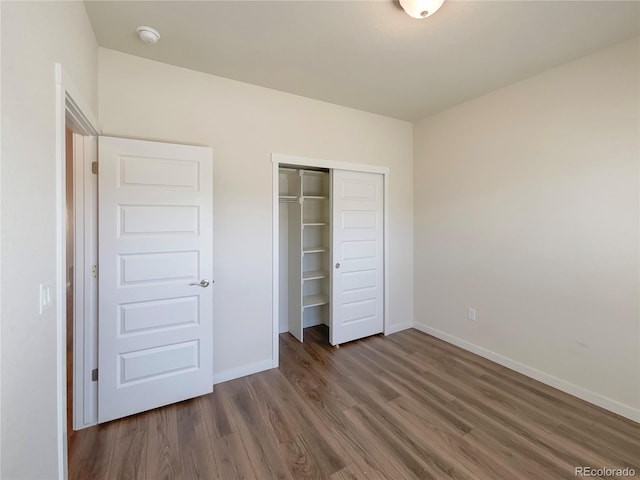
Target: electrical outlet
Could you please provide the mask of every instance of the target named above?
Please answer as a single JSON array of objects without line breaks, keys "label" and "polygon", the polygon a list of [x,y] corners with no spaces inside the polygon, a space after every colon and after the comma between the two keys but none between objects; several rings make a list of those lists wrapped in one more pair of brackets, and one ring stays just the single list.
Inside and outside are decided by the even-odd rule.
[{"label": "electrical outlet", "polygon": [[53,281],[45,281],[40,284],[39,297],[40,301],[39,308],[39,313],[42,314],[51,306],[53,299]]},{"label": "electrical outlet", "polygon": [[476,310],[473,308],[468,308],[467,311],[467,319],[471,321],[475,321],[476,319]]}]

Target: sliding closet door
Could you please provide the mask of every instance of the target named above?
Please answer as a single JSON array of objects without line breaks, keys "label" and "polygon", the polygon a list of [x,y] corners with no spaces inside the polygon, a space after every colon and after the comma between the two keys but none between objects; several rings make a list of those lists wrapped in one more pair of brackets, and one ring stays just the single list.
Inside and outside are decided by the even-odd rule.
[{"label": "sliding closet door", "polygon": [[333,233],[332,247],[333,259],[332,297],[331,301],[332,317],[330,337],[332,346],[382,332],[384,320],[384,191],[383,175],[370,173],[339,170],[333,170],[333,205],[332,209]]}]

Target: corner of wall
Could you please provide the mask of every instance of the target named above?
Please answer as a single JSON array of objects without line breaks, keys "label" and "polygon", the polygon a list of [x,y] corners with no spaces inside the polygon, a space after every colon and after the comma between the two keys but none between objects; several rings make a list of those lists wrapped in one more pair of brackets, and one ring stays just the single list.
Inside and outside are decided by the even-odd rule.
[{"label": "corner of wall", "polygon": [[[638,242],[640,125],[638,115],[639,89],[638,36],[442,111],[414,123],[414,327],[630,419],[640,422],[640,247]],[[468,305],[480,307],[484,316],[475,323],[466,320],[465,310]],[[615,354],[605,346],[616,344]]]},{"label": "corner of wall", "polygon": [[487,349],[421,323],[416,323],[413,328],[475,354],[545,384],[629,419],[640,424],[640,408],[634,408],[561,379],[526,365]]}]

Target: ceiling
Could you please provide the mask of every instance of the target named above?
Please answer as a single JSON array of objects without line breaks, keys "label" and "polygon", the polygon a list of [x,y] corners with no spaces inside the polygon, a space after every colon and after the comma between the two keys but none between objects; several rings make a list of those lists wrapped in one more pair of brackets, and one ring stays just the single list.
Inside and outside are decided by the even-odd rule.
[{"label": "ceiling", "polygon": [[[174,65],[401,119],[413,121],[608,46],[640,34],[640,1],[447,1],[437,13],[423,21],[409,18],[395,0],[351,1],[237,1],[85,1],[86,7],[100,46]],[[143,45],[134,33],[137,25],[148,25],[160,30],[162,40],[155,46]]]}]

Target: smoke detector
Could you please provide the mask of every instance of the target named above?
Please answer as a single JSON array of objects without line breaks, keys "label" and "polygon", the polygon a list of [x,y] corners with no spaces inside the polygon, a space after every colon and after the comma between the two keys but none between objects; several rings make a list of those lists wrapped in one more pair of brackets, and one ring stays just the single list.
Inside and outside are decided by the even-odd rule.
[{"label": "smoke detector", "polygon": [[157,43],[160,38],[159,32],[153,28],[148,26],[138,26],[136,29],[137,34],[142,42],[148,45],[152,45]]}]

